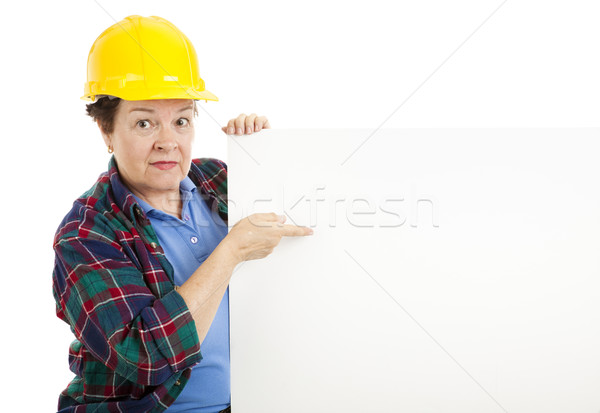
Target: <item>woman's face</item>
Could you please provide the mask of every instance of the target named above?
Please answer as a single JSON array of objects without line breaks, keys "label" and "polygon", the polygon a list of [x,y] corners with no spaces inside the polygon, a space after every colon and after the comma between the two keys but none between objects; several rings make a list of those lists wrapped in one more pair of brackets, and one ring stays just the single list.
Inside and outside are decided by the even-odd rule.
[{"label": "woman's face", "polygon": [[146,199],[178,191],[180,182],[188,175],[191,161],[191,148],[194,135],[193,119],[194,107],[192,100],[168,99],[169,100],[121,101],[115,115],[113,133],[109,135],[103,134],[106,144],[113,148],[121,179],[135,195]]}]

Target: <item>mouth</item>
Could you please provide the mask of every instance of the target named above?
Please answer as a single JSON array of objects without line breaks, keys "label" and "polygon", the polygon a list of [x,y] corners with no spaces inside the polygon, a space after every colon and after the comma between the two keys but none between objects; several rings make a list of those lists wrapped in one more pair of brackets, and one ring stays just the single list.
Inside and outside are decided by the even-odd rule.
[{"label": "mouth", "polygon": [[166,170],[170,169],[174,167],[178,164],[178,162],[170,161],[157,161],[159,162],[150,163],[152,166],[157,168],[161,170]]}]

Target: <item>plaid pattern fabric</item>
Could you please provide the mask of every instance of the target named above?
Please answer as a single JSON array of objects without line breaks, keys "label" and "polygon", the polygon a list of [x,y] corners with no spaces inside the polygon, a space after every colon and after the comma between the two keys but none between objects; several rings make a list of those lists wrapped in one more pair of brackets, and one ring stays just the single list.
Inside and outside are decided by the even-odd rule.
[{"label": "plaid pattern fabric", "polygon": [[[69,348],[69,366],[75,377],[59,397],[58,408],[60,412],[159,412],[165,410],[182,391],[191,373],[191,367],[202,359],[199,340],[193,319],[182,297],[175,290],[172,267],[167,260],[149,220],[120,179],[115,161],[111,158],[108,171],[100,176],[94,186],[75,201],[72,208],[60,225],[54,238],[55,264],[53,275],[53,292],[58,317],[68,323],[76,338]],[[192,161],[189,176],[213,210],[227,223],[227,171],[224,163],[215,159],[203,158]]]}]

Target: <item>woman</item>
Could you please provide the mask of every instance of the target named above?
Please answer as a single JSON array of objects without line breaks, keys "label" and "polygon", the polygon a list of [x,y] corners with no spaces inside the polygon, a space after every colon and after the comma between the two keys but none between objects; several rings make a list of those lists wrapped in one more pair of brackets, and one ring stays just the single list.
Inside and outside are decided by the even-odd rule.
[{"label": "woman", "polygon": [[[88,114],[97,122],[111,157],[108,171],[100,176],[95,184],[77,200],[58,228],[54,243],[56,256],[53,285],[58,317],[69,324],[76,338],[69,348],[69,363],[75,377],[59,397],[59,412],[147,412],[170,411],[211,412],[230,411],[229,363],[228,284],[236,265],[244,261],[262,258],[270,254],[283,236],[304,236],[313,232],[308,228],[282,224],[284,219],[274,214],[255,214],[240,221],[227,233],[227,175],[225,163],[214,159],[191,159],[191,148],[194,135],[193,120],[196,110],[194,99],[216,100],[199,77],[195,52],[187,37],[168,21],[157,17],[130,16],[105,31],[94,43],[88,59],[88,79],[83,98],[95,102],[88,105]],[[223,128],[226,132],[251,133],[269,127],[268,120],[262,117],[240,115]]]}]

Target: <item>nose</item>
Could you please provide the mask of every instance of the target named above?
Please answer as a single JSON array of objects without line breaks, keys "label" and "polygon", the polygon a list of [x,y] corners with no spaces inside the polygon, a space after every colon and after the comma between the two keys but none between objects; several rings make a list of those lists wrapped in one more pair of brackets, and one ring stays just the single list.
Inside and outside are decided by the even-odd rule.
[{"label": "nose", "polygon": [[167,128],[161,128],[156,141],[155,142],[155,149],[163,151],[169,152],[177,148],[178,145],[175,133]]}]

